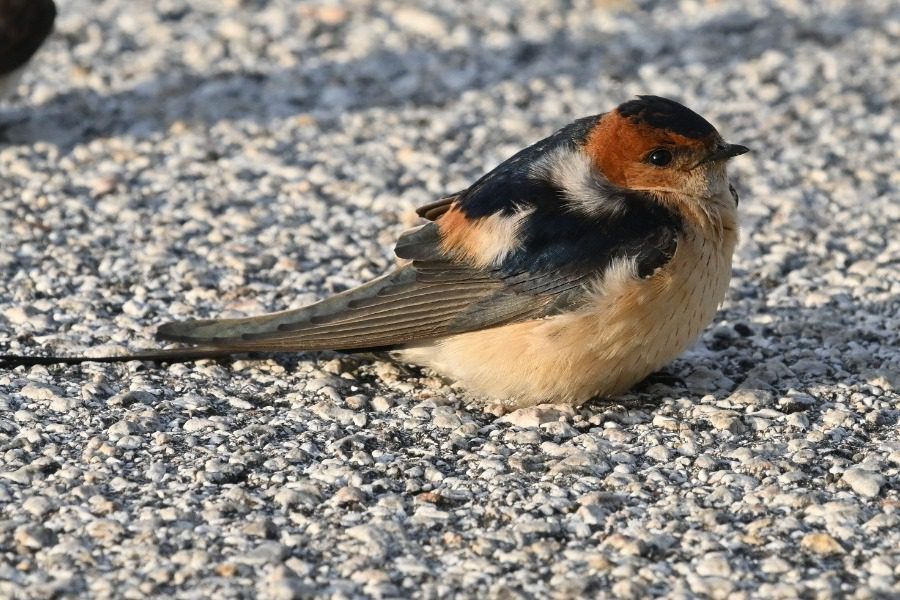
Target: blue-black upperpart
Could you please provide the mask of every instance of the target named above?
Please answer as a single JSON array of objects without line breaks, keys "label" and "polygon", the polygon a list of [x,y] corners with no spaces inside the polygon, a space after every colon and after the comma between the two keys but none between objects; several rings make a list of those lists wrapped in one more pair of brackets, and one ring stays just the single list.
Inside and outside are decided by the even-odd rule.
[{"label": "blue-black upperpart", "polygon": [[622,117],[629,118],[635,124],[645,123],[653,127],[668,130],[692,139],[701,139],[716,131],[715,127],[698,114],[679,103],[669,99],[651,95],[640,95],[637,99],[625,102],[619,106],[617,110]]},{"label": "blue-black upperpart", "polygon": [[562,196],[561,190],[548,181],[533,177],[532,169],[539,159],[560,148],[575,149],[583,144],[603,115],[599,114],[576,120],[553,134],[520,151],[483,176],[467,189],[459,194],[460,207],[468,218],[478,218],[497,213],[511,215],[523,205],[541,202],[559,203]]},{"label": "blue-black upperpart", "polygon": [[[682,225],[679,216],[643,192],[611,186],[605,193],[608,204],[619,208],[592,215],[573,210],[567,199],[567,194],[558,184],[533,172],[534,165],[542,158],[559,149],[575,150],[583,144],[604,115],[600,114],[577,120],[544,139],[522,150],[482,177],[466,190],[425,207],[425,214],[436,207],[441,215],[453,202],[467,219],[475,220],[493,215],[510,216],[524,208],[532,210],[519,232],[521,246],[509,254],[497,271],[506,279],[524,273],[568,274],[574,277],[602,272],[618,259],[635,259],[638,275],[645,278],[673,256]],[[436,226],[404,234],[394,250],[399,258],[424,260],[422,249],[432,253],[432,246],[439,247],[438,230]]]}]

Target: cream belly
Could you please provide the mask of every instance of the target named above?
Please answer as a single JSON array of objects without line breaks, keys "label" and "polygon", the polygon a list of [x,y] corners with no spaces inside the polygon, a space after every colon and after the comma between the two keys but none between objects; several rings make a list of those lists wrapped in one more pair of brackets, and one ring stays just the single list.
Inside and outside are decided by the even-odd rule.
[{"label": "cream belly", "polygon": [[615,269],[595,290],[586,306],[572,313],[455,336],[399,352],[402,360],[428,366],[448,377],[459,381],[475,393],[493,398],[513,409],[543,403],[580,404],[594,397],[615,395],[624,391],[676,357],[694,341],[713,317],[728,288],[731,272],[731,260],[737,236],[735,228],[727,227],[712,237],[688,230],[684,234],[671,261],[651,277],[639,280],[624,269]]}]

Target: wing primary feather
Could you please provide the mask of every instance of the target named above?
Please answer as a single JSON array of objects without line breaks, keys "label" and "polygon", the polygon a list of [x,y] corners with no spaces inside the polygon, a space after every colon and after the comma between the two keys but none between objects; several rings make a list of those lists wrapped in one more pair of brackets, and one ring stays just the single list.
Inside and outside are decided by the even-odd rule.
[{"label": "wing primary feather", "polygon": [[263,334],[245,334],[242,338],[215,340],[215,343],[224,343],[256,340],[260,341],[293,337],[298,338],[327,335],[331,332],[336,335],[348,334],[355,331],[364,331],[383,332],[387,338],[394,328],[409,323],[421,323],[425,325],[437,317],[456,314],[460,311],[455,307],[443,310],[436,310],[434,306],[429,305],[417,310],[409,310],[399,314],[390,314],[381,317],[367,318],[352,322],[342,322],[309,328],[295,329]]},{"label": "wing primary feather", "polygon": [[407,265],[365,284],[305,307],[260,316],[232,319],[220,319],[177,321],[163,324],[157,329],[156,336],[158,340],[202,344],[215,339],[226,338],[239,338],[246,333],[258,333],[276,330],[281,323],[306,322],[317,316],[335,314],[343,310],[349,302],[355,299],[371,296],[388,287],[415,283],[415,271],[411,265]]},{"label": "wing primary feather", "polygon": [[329,350],[344,351],[365,348],[370,350],[386,348],[409,342],[429,340],[440,336],[449,321],[444,319],[431,323],[430,328],[424,329],[419,322],[405,327],[393,327],[388,337],[382,329],[378,329],[371,333],[352,332],[345,335],[309,336],[288,336],[258,340],[234,341],[231,346],[248,351],[312,351]]},{"label": "wing primary feather", "polygon": [[[424,292],[413,295],[415,296],[395,294],[378,297],[364,302],[360,302],[350,307],[353,310],[360,310],[370,308],[385,309],[398,306],[403,306],[405,302],[416,300],[442,299],[446,301],[455,300],[462,300],[472,296],[474,292],[495,290],[499,286],[495,283],[489,285],[469,286],[462,288],[449,288],[445,286],[435,287]],[[330,321],[320,319],[316,324]]]}]

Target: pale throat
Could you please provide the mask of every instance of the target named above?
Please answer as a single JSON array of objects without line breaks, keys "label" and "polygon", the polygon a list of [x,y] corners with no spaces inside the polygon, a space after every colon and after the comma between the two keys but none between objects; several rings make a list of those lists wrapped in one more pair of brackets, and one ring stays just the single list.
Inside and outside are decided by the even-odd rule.
[{"label": "pale throat", "polygon": [[729,183],[724,164],[711,166],[705,172],[695,173],[685,179],[683,187],[678,190],[651,190],[661,203],[673,209],[685,219],[689,227],[702,231],[705,235],[718,239],[737,231],[738,225],[737,207],[729,189]]}]

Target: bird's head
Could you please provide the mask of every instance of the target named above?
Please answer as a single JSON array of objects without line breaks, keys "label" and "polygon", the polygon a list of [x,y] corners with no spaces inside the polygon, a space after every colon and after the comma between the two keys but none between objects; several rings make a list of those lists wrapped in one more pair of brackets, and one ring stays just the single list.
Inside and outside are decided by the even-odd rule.
[{"label": "bird's head", "polygon": [[597,169],[612,183],[627,189],[644,191],[663,196],[671,195],[696,199],[713,199],[730,196],[725,166],[726,160],[750,151],[744,146],[725,142],[715,128],[701,116],[675,101],[655,96],[641,96],[625,103],[605,115],[596,126],[587,141],[586,150]]}]

